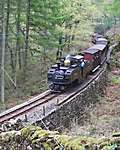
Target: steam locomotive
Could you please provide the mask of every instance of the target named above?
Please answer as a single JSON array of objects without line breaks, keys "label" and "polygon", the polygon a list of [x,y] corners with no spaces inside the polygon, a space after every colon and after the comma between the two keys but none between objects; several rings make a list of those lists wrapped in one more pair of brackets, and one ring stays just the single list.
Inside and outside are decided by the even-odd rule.
[{"label": "steam locomotive", "polygon": [[69,55],[65,57],[60,59],[60,62],[52,66],[48,71],[47,78],[48,76],[48,82],[49,88],[53,91],[64,91],[67,87],[72,86],[75,82],[75,84],[78,83],[79,84],[84,81],[84,80],[87,76],[89,74],[92,72],[94,72],[105,62],[107,53],[109,47],[109,43],[107,39],[100,35],[101,36],[95,36],[93,41],[94,45],[82,51],[80,54],[76,55]]}]

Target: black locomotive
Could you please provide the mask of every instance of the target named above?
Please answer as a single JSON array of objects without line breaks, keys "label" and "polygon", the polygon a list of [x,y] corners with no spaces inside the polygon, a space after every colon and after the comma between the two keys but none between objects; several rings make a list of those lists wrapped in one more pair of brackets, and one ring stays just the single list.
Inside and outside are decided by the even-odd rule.
[{"label": "black locomotive", "polygon": [[81,83],[87,76],[90,72],[94,72],[95,71],[105,62],[107,53],[109,47],[109,43],[107,39],[102,36],[98,36],[100,37],[95,37],[94,43],[96,43],[93,46],[87,49],[83,50],[80,54],[76,55],[69,55],[65,57],[60,59],[60,62],[52,66],[48,71],[48,80],[49,88],[54,91],[64,91],[67,87],[71,86],[75,83]]}]

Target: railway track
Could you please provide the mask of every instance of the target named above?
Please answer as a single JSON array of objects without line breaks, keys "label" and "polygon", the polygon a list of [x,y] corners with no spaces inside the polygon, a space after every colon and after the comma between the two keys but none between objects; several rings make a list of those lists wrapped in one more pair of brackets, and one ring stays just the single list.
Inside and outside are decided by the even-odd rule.
[{"label": "railway track", "polygon": [[49,101],[58,95],[59,94],[51,93],[51,91],[49,90],[44,93],[39,95],[32,98],[26,102],[11,109],[0,114],[0,123],[2,123],[13,118],[23,114],[38,106],[48,102]]},{"label": "railway track", "polygon": [[32,98],[26,102],[13,108],[6,111],[0,114],[0,123],[2,123],[6,121],[20,116],[20,115],[24,115],[32,110],[36,109],[36,108],[48,103],[49,103],[51,100],[53,105],[54,103],[54,108],[52,109],[54,109],[59,106],[66,102],[76,95],[76,94],[81,92],[92,82],[97,78],[104,69],[104,66],[98,70],[94,75],[88,77],[85,82],[84,82],[80,85],[68,90],[67,92],[59,94],[57,93],[51,93],[51,91],[49,90],[39,95]]}]

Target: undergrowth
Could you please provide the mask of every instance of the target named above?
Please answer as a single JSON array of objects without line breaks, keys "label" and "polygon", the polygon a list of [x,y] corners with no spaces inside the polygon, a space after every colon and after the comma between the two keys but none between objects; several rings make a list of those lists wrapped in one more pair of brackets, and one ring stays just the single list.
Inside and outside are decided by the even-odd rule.
[{"label": "undergrowth", "polygon": [[120,84],[120,76],[112,76],[111,81],[113,84]]}]

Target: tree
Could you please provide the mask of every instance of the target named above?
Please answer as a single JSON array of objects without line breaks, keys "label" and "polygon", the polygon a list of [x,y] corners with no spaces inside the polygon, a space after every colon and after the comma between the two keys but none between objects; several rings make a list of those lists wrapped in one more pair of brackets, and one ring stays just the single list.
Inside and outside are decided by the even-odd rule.
[{"label": "tree", "polygon": [[2,2],[2,52],[1,67],[1,100],[4,105],[4,93],[5,85],[4,80],[5,82],[4,75],[4,67],[5,63],[4,65],[5,61],[5,39],[6,35],[5,26],[5,13],[4,15],[5,11],[4,13],[5,9],[5,5],[4,0]]},{"label": "tree", "polygon": [[28,52],[29,44],[29,35],[30,21],[30,14],[31,4],[31,0],[27,0],[27,4],[26,17],[26,29],[25,42],[25,52],[24,65],[24,72],[27,68],[26,69],[27,66]]}]

